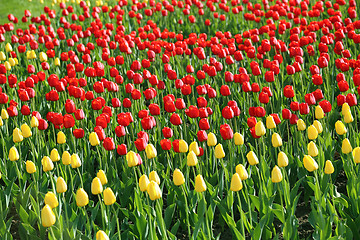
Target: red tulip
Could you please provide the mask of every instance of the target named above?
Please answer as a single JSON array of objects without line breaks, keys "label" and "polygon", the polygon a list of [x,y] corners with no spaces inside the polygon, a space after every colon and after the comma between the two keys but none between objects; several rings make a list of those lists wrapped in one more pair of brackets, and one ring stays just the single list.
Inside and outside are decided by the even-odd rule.
[{"label": "red tulip", "polygon": [[140,138],[136,139],[134,143],[138,151],[143,151],[147,145],[147,141],[143,138]]},{"label": "red tulip", "polygon": [[227,106],[223,108],[222,111],[222,117],[226,119],[232,119],[234,117],[234,113],[232,109],[230,108],[232,107]]},{"label": "red tulip", "polygon": [[104,150],[110,151],[115,149],[115,144],[113,138],[109,137],[108,137],[106,138],[105,138],[103,142],[103,147],[106,149]]},{"label": "red tulip", "polygon": [[168,127],[164,127],[162,130],[163,136],[166,138],[171,138],[173,135],[173,131],[172,129]]},{"label": "red tulip", "polygon": [[84,130],[81,128],[77,129],[74,129],[73,132],[73,136],[74,134],[75,138],[80,139],[78,138],[83,138],[84,136]]},{"label": "red tulip", "polygon": [[63,123],[65,128],[72,128],[75,124],[75,120],[72,115],[68,114],[65,114],[63,118]]},{"label": "red tulip", "polygon": [[309,105],[306,103],[301,103],[299,108],[300,112],[301,115],[305,115],[309,114],[310,110]]},{"label": "red tulip", "polygon": [[162,139],[160,142],[160,143],[162,150],[166,150],[166,151],[171,149],[171,141],[167,139]]},{"label": "red tulip", "polygon": [[220,126],[220,133],[221,135],[224,140],[228,140],[233,138],[233,132],[231,128],[228,124],[224,124]]},{"label": "red tulip", "polygon": [[103,141],[105,138],[105,133],[102,127],[100,126],[96,126],[94,129],[95,133],[97,134],[100,141]]},{"label": "red tulip", "polygon": [[118,145],[117,148],[117,153],[122,156],[127,154],[127,148],[126,144],[120,144],[122,145]]},{"label": "red tulip", "polygon": [[182,121],[179,115],[175,113],[173,113],[170,118],[170,120],[171,124],[175,125],[175,126],[183,124],[182,123]]},{"label": "red tulip", "polygon": [[288,85],[284,87],[284,91],[283,92],[285,97],[288,98],[293,98],[294,96],[294,91],[292,86],[290,85]]}]

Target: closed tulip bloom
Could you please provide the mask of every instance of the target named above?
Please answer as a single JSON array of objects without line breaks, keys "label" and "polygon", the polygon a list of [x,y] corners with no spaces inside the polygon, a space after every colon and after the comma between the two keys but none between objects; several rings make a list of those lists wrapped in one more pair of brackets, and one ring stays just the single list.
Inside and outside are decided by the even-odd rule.
[{"label": "closed tulip bloom", "polygon": [[13,131],[13,142],[16,143],[23,141],[23,136],[21,130],[19,128],[15,128]]},{"label": "closed tulip bloom", "polygon": [[28,138],[32,136],[31,128],[30,128],[26,123],[22,125],[21,128],[21,132],[23,136],[23,137]]},{"label": "closed tulip bloom", "polygon": [[9,153],[9,160],[12,161],[17,161],[19,159],[19,155],[18,151],[15,146],[14,146],[10,148]]},{"label": "closed tulip bloom", "polygon": [[39,126],[39,122],[37,118],[34,116],[33,115],[30,122],[30,126],[34,128],[34,127],[38,127]]},{"label": "closed tulip bloom", "polygon": [[217,139],[214,133],[210,133],[208,134],[207,145],[210,146],[215,146],[217,143]]},{"label": "closed tulip bloom", "polygon": [[280,168],[277,166],[275,166],[272,171],[271,174],[271,179],[273,183],[277,183],[281,182],[283,178]]},{"label": "closed tulip bloom", "polygon": [[316,161],[309,155],[305,155],[303,159],[303,163],[306,170],[310,172],[314,171],[318,169],[318,165]]},{"label": "closed tulip bloom", "polygon": [[62,163],[65,165],[70,165],[71,163],[71,156],[69,152],[68,151],[64,151],[62,155]]},{"label": "closed tulip bloom", "polygon": [[324,173],[327,174],[332,174],[334,172],[334,168],[332,162],[329,160],[327,160],[325,164],[325,165]]},{"label": "closed tulip bloom", "polygon": [[89,138],[90,143],[92,146],[96,146],[100,144],[100,141],[97,134],[95,132],[91,132],[93,133],[90,133]]},{"label": "closed tulip bloom", "polygon": [[61,130],[59,133],[58,131],[57,138],[57,142],[58,144],[62,144],[66,143],[66,136]]},{"label": "closed tulip bloom", "polygon": [[50,159],[54,162],[56,162],[60,160],[60,156],[57,150],[57,149],[54,148],[54,150],[53,148],[50,154]]},{"label": "closed tulip bloom", "polygon": [[346,112],[344,115],[344,119],[345,123],[350,123],[354,121],[354,119],[350,111]]},{"label": "closed tulip bloom", "polygon": [[198,164],[198,160],[196,154],[192,151],[190,151],[187,156],[187,165],[190,166],[196,166]]},{"label": "closed tulip bloom", "polygon": [[262,121],[260,121],[256,123],[255,128],[255,134],[258,136],[262,136],[266,134],[266,129]]},{"label": "closed tulip bloom", "polygon": [[360,163],[360,147],[356,147],[356,149],[355,147],[352,153],[354,161],[356,164],[359,163]]},{"label": "closed tulip bloom", "polygon": [[244,143],[244,139],[243,135],[237,132],[234,134],[234,139],[235,145],[240,146],[238,145],[243,145]]},{"label": "closed tulip bloom", "polygon": [[46,53],[42,52],[40,52],[39,57],[41,62],[46,62],[48,59]]},{"label": "closed tulip bloom", "polygon": [[352,152],[352,147],[350,142],[346,137],[342,142],[342,153],[347,154],[351,152]]},{"label": "closed tulip bloom", "polygon": [[55,58],[54,63],[55,66],[60,66],[60,59],[59,58]]},{"label": "closed tulip bloom", "polygon": [[96,233],[96,240],[109,240],[109,237],[108,236],[104,231],[100,230]]},{"label": "closed tulip bloom", "polygon": [[281,136],[277,133],[274,133],[272,136],[272,143],[273,147],[277,147],[282,146],[282,140]]},{"label": "closed tulip bloom", "polygon": [[248,161],[250,165],[255,165],[259,163],[259,161],[256,155],[253,151],[250,151],[246,156]]},{"label": "closed tulip bloom", "polygon": [[10,62],[6,61],[4,65],[5,65],[6,70],[9,71],[11,70],[11,66]]},{"label": "closed tulip bloom", "polygon": [[105,189],[103,193],[104,197],[104,201],[105,205],[111,205],[115,203],[116,202],[116,198],[114,193],[111,188],[109,188],[109,187]]},{"label": "closed tulip bloom", "polygon": [[221,145],[220,143],[216,145],[215,150],[215,157],[218,159],[224,158],[225,156],[225,154],[222,144]]},{"label": "closed tulip bloom", "polygon": [[196,154],[196,156],[200,155],[200,150],[197,142],[195,141],[193,142],[189,145],[189,152],[192,151]]},{"label": "closed tulip bloom", "polygon": [[181,140],[179,142],[179,151],[182,153],[184,153],[188,151],[188,144],[185,142],[187,141]]},{"label": "closed tulip bloom", "polygon": [[160,184],[160,179],[156,171],[151,171],[153,172],[150,172],[149,176],[149,180],[152,181],[156,182],[159,186]]},{"label": "closed tulip bloom", "polygon": [[43,157],[42,162],[43,171],[45,172],[53,170],[54,166],[52,161],[51,160],[48,156],[44,156],[46,157]]},{"label": "closed tulip bloom", "polygon": [[342,111],[341,112],[344,116],[345,114],[346,113],[350,111],[351,112],[349,104],[346,102],[342,105]]},{"label": "closed tulip bloom", "polygon": [[151,180],[148,186],[147,191],[147,192],[151,200],[154,201],[161,198],[162,194],[161,190],[159,186],[156,182],[152,181]]},{"label": "closed tulip bloom", "polygon": [[149,144],[145,147],[145,151],[148,159],[151,159],[156,157],[157,155],[157,151],[153,144]]},{"label": "closed tulip bloom", "polygon": [[133,167],[138,165],[138,159],[135,152],[131,151],[130,151],[126,154],[126,158],[128,165],[128,167]]},{"label": "closed tulip bloom", "polygon": [[233,174],[231,181],[230,188],[231,191],[236,191],[234,192],[240,191],[243,187],[243,185],[240,177],[238,173],[234,173],[236,174]]},{"label": "closed tulip bloom", "polygon": [[248,179],[248,174],[246,169],[242,164],[238,164],[236,167],[236,173],[238,173],[240,177],[241,180],[243,181],[247,179]]},{"label": "closed tulip bloom", "polygon": [[10,43],[7,43],[5,46],[6,53],[7,52],[12,52],[13,50],[13,49]]},{"label": "closed tulip bloom", "polygon": [[316,119],[320,119],[324,118],[325,114],[323,110],[319,104],[317,107],[316,105],[315,112],[315,117]]},{"label": "closed tulip bloom", "polygon": [[318,149],[316,145],[312,140],[308,145],[307,148],[308,152],[308,156],[309,155],[313,157],[316,157],[319,153]]},{"label": "closed tulip bloom", "polygon": [[28,160],[27,162],[26,160],[26,169],[27,173],[31,174],[36,172],[36,167],[34,163],[34,162]]},{"label": "closed tulip bloom", "polygon": [[318,134],[322,133],[323,132],[323,128],[321,123],[317,120],[316,119],[313,123],[313,125],[314,125],[318,132]]},{"label": "closed tulip bloom", "polygon": [[199,192],[203,192],[206,191],[207,187],[205,182],[202,176],[202,174],[201,176],[200,174],[196,176],[195,181],[195,191],[201,193]]},{"label": "closed tulip bloom", "polygon": [[81,166],[81,161],[79,156],[77,155],[79,154],[72,154],[71,157],[71,167],[73,168],[77,168]]},{"label": "closed tulip bloom", "polygon": [[57,193],[63,193],[67,191],[67,185],[65,181],[62,177],[58,177],[57,180],[56,185],[56,189]]},{"label": "closed tulip bloom", "polygon": [[142,192],[147,191],[147,188],[150,182],[147,176],[145,174],[141,176],[139,180],[139,185],[140,189]]},{"label": "closed tulip bloom", "polygon": [[82,207],[87,205],[89,202],[88,194],[87,194],[83,188],[81,188],[77,190],[75,200],[76,198],[76,203],[78,207]]},{"label": "closed tulip bloom", "polygon": [[1,113],[1,117],[4,121],[5,120],[9,118],[8,112],[4,109],[2,109]]},{"label": "closed tulip bloom", "polygon": [[288,159],[287,155],[283,152],[281,152],[283,151],[279,152],[277,160],[277,163],[279,167],[284,167],[288,166]]},{"label": "closed tulip bloom", "polygon": [[46,205],[48,205],[52,208],[56,208],[59,204],[56,196],[53,192],[48,192],[45,196],[45,197],[44,201]]},{"label": "closed tulip bloom", "polygon": [[103,187],[99,178],[97,177],[95,177],[92,181],[91,187],[91,191],[93,195],[97,195],[103,192]]},{"label": "closed tulip bloom", "polygon": [[173,181],[176,186],[179,186],[185,183],[185,179],[183,174],[179,169],[175,169],[174,173],[173,174]]},{"label": "closed tulip bloom", "polygon": [[304,121],[301,119],[300,118],[297,122],[297,126],[299,131],[304,131],[306,129],[306,125]]},{"label": "closed tulip bloom", "polygon": [[0,51],[0,61],[5,61],[6,60],[6,56],[4,52],[2,51]]},{"label": "closed tulip bloom", "polygon": [[102,185],[104,185],[108,183],[108,181],[104,171],[103,170],[99,170],[97,173],[97,176],[100,180]]},{"label": "closed tulip bloom", "polygon": [[50,227],[55,224],[56,220],[55,214],[54,213],[49,205],[45,205],[41,212],[41,218],[42,226],[45,227]]},{"label": "closed tulip bloom", "polygon": [[344,135],[347,131],[346,127],[345,126],[342,122],[338,120],[335,124],[335,129],[338,135]]},{"label": "closed tulip bloom", "polygon": [[308,138],[311,140],[315,140],[318,136],[318,132],[315,126],[313,125],[312,125],[308,127]]},{"label": "closed tulip bloom", "polygon": [[271,115],[267,117],[266,120],[266,128],[268,129],[272,129],[276,128],[276,124],[273,117]]}]

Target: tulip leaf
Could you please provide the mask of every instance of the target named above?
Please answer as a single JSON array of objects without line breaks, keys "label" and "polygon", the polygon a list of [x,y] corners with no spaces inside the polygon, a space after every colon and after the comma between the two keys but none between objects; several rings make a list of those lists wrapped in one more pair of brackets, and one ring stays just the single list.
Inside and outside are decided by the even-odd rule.
[{"label": "tulip leaf", "polygon": [[164,216],[164,220],[166,225],[166,229],[169,229],[170,225],[171,225],[172,219],[173,218],[176,207],[176,204],[175,203],[170,205],[166,208]]},{"label": "tulip leaf", "polygon": [[260,239],[262,238],[262,234],[265,226],[268,221],[268,220],[270,216],[269,212],[268,214],[267,214],[262,217],[257,225],[254,230],[252,235],[252,239]]}]

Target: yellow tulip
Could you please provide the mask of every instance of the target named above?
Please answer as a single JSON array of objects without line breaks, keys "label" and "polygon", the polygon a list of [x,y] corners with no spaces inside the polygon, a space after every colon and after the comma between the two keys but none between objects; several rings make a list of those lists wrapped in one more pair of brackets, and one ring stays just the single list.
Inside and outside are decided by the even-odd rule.
[{"label": "yellow tulip", "polygon": [[216,145],[215,150],[215,156],[217,159],[221,159],[225,157],[225,153],[223,147],[221,143],[220,143]]},{"label": "yellow tulip", "polygon": [[62,163],[65,165],[70,165],[71,163],[71,156],[69,152],[68,151],[64,151],[62,155]]},{"label": "yellow tulip", "polygon": [[3,122],[1,117],[0,120],[0,127],[3,126]]},{"label": "yellow tulip", "polygon": [[195,181],[195,191],[198,192],[202,192],[206,191],[207,187],[205,182],[202,176],[202,174],[201,176],[200,174],[196,176]]},{"label": "yellow tulip", "polygon": [[42,162],[43,171],[45,172],[53,170],[54,166],[52,161],[51,160],[48,156],[47,156],[43,157],[43,158],[41,162]]},{"label": "yellow tulip", "polygon": [[305,155],[303,159],[303,163],[305,168],[306,168],[306,170],[310,172],[314,171],[318,169],[318,165],[314,159],[309,155]]},{"label": "yellow tulip", "polygon": [[272,143],[273,147],[276,147],[274,148],[282,146],[282,140],[281,136],[277,133],[274,133],[272,136]]},{"label": "yellow tulip", "polygon": [[1,117],[4,121],[5,120],[9,118],[8,112],[4,109],[2,109],[1,113]]},{"label": "yellow tulip", "polygon": [[30,122],[30,126],[34,128],[34,127],[38,127],[39,126],[39,122],[37,118],[34,116],[33,115]]},{"label": "yellow tulip", "polygon": [[54,213],[49,205],[45,205],[41,212],[41,218],[42,226],[45,227],[50,227],[55,224],[56,220],[55,214]]},{"label": "yellow tulip", "polygon": [[56,189],[57,193],[63,193],[67,191],[67,185],[65,181],[62,177],[58,177],[57,180],[56,185]]},{"label": "yellow tulip", "polygon": [[306,129],[306,125],[304,121],[301,119],[300,118],[297,122],[297,126],[299,131],[304,131]]},{"label": "yellow tulip", "polygon": [[96,233],[96,240],[109,240],[109,237],[108,236],[104,231],[100,230]]},{"label": "yellow tulip", "polygon": [[321,123],[317,120],[316,119],[313,123],[313,124],[317,130],[319,134],[323,132],[323,128]]},{"label": "yellow tulip", "polygon": [[318,149],[316,145],[312,140],[308,145],[307,147],[308,153],[310,156],[315,157],[316,157],[319,153]]},{"label": "yellow tulip", "polygon": [[272,129],[276,128],[276,124],[273,117],[270,115],[266,118],[266,128],[268,129]]},{"label": "yellow tulip", "polygon": [[11,69],[11,65],[7,60],[4,65],[5,65],[5,69],[8,71],[12,70]]},{"label": "yellow tulip", "polygon": [[19,155],[18,151],[15,146],[14,146],[10,148],[9,153],[9,157],[10,161],[17,161],[19,159]]},{"label": "yellow tulip", "polygon": [[217,139],[214,133],[210,133],[208,134],[207,145],[210,146],[215,146],[217,143]]},{"label": "yellow tulip", "polygon": [[283,178],[280,168],[277,166],[275,166],[272,171],[271,174],[271,179],[273,183],[277,183],[281,182]]},{"label": "yellow tulip", "polygon": [[83,188],[81,188],[77,190],[75,200],[76,198],[76,203],[78,207],[82,207],[87,205],[89,202],[88,194],[87,194]]},{"label": "yellow tulip", "polygon": [[26,160],[26,169],[27,173],[31,174],[36,172],[36,167],[34,163],[34,162],[28,160],[27,162]]},{"label": "yellow tulip", "polygon": [[7,43],[5,46],[6,53],[7,52],[12,52],[13,50],[13,49],[10,43]]},{"label": "yellow tulip", "polygon": [[234,139],[235,145],[240,146],[238,145],[243,145],[244,143],[244,139],[243,135],[237,132],[234,134]]},{"label": "yellow tulip", "polygon": [[142,192],[147,191],[147,188],[150,182],[148,178],[144,173],[140,178],[139,181],[139,185],[140,189]]},{"label": "yellow tulip", "polygon": [[151,200],[154,201],[161,198],[162,194],[161,190],[159,186],[156,182],[152,181],[151,180],[148,186],[147,191],[147,192]]},{"label": "yellow tulip", "polygon": [[192,151],[196,154],[196,156],[200,155],[200,149],[197,142],[195,141],[193,142],[189,145],[189,152]]},{"label": "yellow tulip", "polygon": [[8,60],[12,68],[13,67],[16,65],[16,62],[14,58],[9,58],[9,60]]},{"label": "yellow tulip", "polygon": [[318,105],[317,107],[316,105],[315,112],[315,117],[316,119],[320,119],[324,118],[325,114],[322,108],[320,108],[322,107]]},{"label": "yellow tulip", "polygon": [[187,165],[190,166],[196,166],[198,164],[198,160],[196,154],[192,151],[190,151],[187,156]]},{"label": "yellow tulip", "polygon": [[108,187],[108,188],[105,189],[103,195],[104,193],[104,202],[106,206],[111,205],[115,203],[116,202],[116,198],[114,193],[113,193],[112,189]]},{"label": "yellow tulip", "polygon": [[187,141],[181,140],[179,142],[179,151],[182,153],[184,153],[188,151],[188,144],[185,142]]},{"label": "yellow tulip", "polygon": [[231,191],[240,191],[243,187],[241,179],[238,173],[234,173],[236,174],[233,174],[231,181],[230,188]]},{"label": "yellow tulip", "polygon": [[277,163],[279,167],[284,167],[288,166],[288,159],[287,155],[283,152],[281,152],[283,151],[279,152],[277,160]]},{"label": "yellow tulip", "polygon": [[54,63],[55,66],[60,66],[60,59],[59,58],[55,58]]},{"label": "yellow tulip", "polygon": [[99,178],[97,177],[95,177],[92,181],[91,187],[91,191],[93,195],[97,195],[103,192],[103,187]]},{"label": "yellow tulip", "polygon": [[346,101],[342,106],[342,111],[340,112],[344,115],[348,112],[352,113],[351,112],[351,110],[349,105]]},{"label": "yellow tulip", "polygon": [[157,151],[153,144],[148,144],[145,149],[146,154],[148,159],[151,159],[156,157],[157,155]]},{"label": "yellow tulip", "polygon": [[240,177],[241,180],[243,181],[247,179],[248,179],[248,174],[246,169],[242,164],[238,164],[236,167],[236,173],[238,173]]},{"label": "yellow tulip", "polygon": [[173,181],[176,186],[179,186],[185,183],[185,179],[183,174],[179,169],[175,169],[174,173],[173,174]]},{"label": "yellow tulip", "polygon": [[80,156],[79,158],[78,154],[72,154],[71,157],[71,166],[72,168],[76,168],[80,167],[82,163],[81,164]]},{"label": "yellow tulip", "polygon": [[2,51],[0,51],[0,61],[5,61],[6,60],[6,56],[4,52]]},{"label": "yellow tulip", "polygon": [[313,125],[312,125],[308,127],[308,138],[311,140],[315,140],[318,136],[318,132],[315,126]]},{"label": "yellow tulip", "polygon": [[61,130],[59,133],[58,131],[57,138],[57,142],[58,144],[62,144],[66,143],[66,136]]},{"label": "yellow tulip", "polygon": [[354,121],[354,119],[350,111],[348,113],[347,111],[344,115],[344,119],[345,123],[350,123]]},{"label": "yellow tulip", "polygon": [[126,158],[128,166],[129,167],[133,167],[138,165],[138,159],[136,153],[132,151],[130,151],[126,154]]},{"label": "yellow tulip", "polygon": [[332,162],[329,160],[327,160],[325,164],[325,165],[324,173],[327,174],[332,174],[334,172],[334,168]]},{"label": "yellow tulip", "polygon": [[44,202],[45,204],[50,206],[51,208],[55,208],[59,205],[56,195],[52,192],[48,192],[45,196]]},{"label": "yellow tulip", "polygon": [[28,138],[32,136],[31,128],[25,123],[26,124],[22,124],[21,126],[21,130],[23,137]]},{"label": "yellow tulip", "polygon": [[156,182],[159,186],[160,184],[160,179],[156,171],[151,171],[153,172],[150,172],[149,176],[149,180],[152,181]]},{"label": "yellow tulip", "polygon": [[259,163],[259,161],[256,155],[253,151],[250,151],[246,156],[248,161],[250,165],[255,165]]},{"label": "yellow tulip", "polygon": [[360,163],[360,147],[356,147],[356,149],[355,147],[352,153],[354,161],[356,164],[359,163]]},{"label": "yellow tulip", "polygon": [[345,126],[342,122],[338,120],[335,124],[335,129],[338,135],[344,135],[347,131],[346,127]]},{"label": "yellow tulip", "polygon": [[97,176],[100,180],[102,185],[104,185],[108,183],[108,181],[104,171],[103,170],[99,170],[97,173]]},{"label": "yellow tulip", "polygon": [[16,143],[23,141],[23,136],[21,130],[19,128],[15,128],[13,131],[13,142]]},{"label": "yellow tulip", "polygon": [[351,152],[352,152],[352,147],[350,142],[346,137],[342,142],[342,153],[347,154]]},{"label": "yellow tulip", "polygon": [[60,156],[56,148],[52,149],[52,150],[50,154],[50,159],[54,162],[56,162],[60,160]]},{"label": "yellow tulip", "polygon": [[266,134],[266,129],[262,121],[260,121],[256,123],[255,128],[255,134],[258,136],[262,136]]},{"label": "yellow tulip", "polygon": [[89,138],[90,143],[92,146],[96,146],[100,144],[100,141],[97,134],[95,132],[91,132],[93,133],[90,133]]},{"label": "yellow tulip", "polygon": [[48,59],[47,55],[45,54],[47,53],[41,52],[40,51],[39,57],[41,62],[46,62]]}]

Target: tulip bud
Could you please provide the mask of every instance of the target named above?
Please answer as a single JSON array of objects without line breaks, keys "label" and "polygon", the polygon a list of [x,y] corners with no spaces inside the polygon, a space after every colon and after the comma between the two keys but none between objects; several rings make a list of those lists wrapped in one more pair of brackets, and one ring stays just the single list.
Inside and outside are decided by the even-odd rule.
[{"label": "tulip bud", "polygon": [[99,178],[97,177],[95,177],[92,181],[91,187],[91,191],[93,195],[97,195],[103,192],[103,187]]},{"label": "tulip bud", "polygon": [[57,193],[63,193],[67,191],[67,185],[65,181],[62,177],[58,177],[57,180],[56,185],[56,189]]},{"label": "tulip bud", "polygon": [[97,176],[100,180],[102,185],[104,185],[108,183],[108,181],[104,171],[103,170],[99,170],[97,174]]},{"label": "tulip bud", "polygon": [[114,193],[113,193],[112,189],[108,187],[108,188],[105,189],[103,195],[104,193],[104,201],[105,205],[111,205],[115,203],[116,202],[116,198]]},{"label": "tulip bud", "polygon": [[149,144],[145,147],[145,151],[148,159],[151,159],[156,157],[157,155],[157,151],[153,144]]},{"label": "tulip bud", "polygon": [[312,125],[308,127],[308,138],[311,140],[315,140],[318,136],[318,132],[315,126],[313,125]]},{"label": "tulip bud", "polygon": [[277,183],[281,182],[283,178],[280,168],[277,166],[275,166],[272,171],[271,174],[271,179],[273,183]]},{"label": "tulip bud", "polygon": [[21,126],[21,130],[23,137],[27,138],[32,136],[32,133],[30,128],[26,123]]},{"label": "tulip bud", "polygon": [[56,162],[60,160],[60,156],[57,150],[57,149],[54,148],[54,150],[53,148],[50,154],[50,159],[54,162]]},{"label": "tulip bud", "polygon": [[256,155],[253,151],[250,151],[246,156],[248,161],[250,165],[255,165],[259,163],[259,161]]},{"label": "tulip bud", "polygon": [[345,123],[350,123],[354,121],[354,119],[350,111],[346,112],[345,111],[344,118]]},{"label": "tulip bud", "polygon": [[145,174],[141,176],[139,180],[139,185],[140,189],[142,192],[147,191],[147,188],[150,182],[147,176]]},{"label": "tulip bud", "polygon": [[62,155],[62,162],[64,165],[68,165],[71,164],[71,156],[69,152],[68,151],[64,151]]},{"label": "tulip bud", "polygon": [[48,156],[47,156],[43,157],[43,158],[41,162],[42,162],[43,171],[46,172],[52,170],[53,170],[54,166],[52,161],[51,160]]},{"label": "tulip bud", "polygon": [[188,144],[185,142],[187,141],[181,140],[179,142],[179,151],[182,153],[184,153],[188,151]]},{"label": "tulip bud", "polygon": [[231,181],[230,188],[231,191],[240,191],[243,187],[241,179],[238,173],[234,173],[236,174],[233,174]]},{"label": "tulip bud", "polygon": [[81,188],[77,190],[75,200],[76,198],[76,203],[78,207],[82,207],[87,205],[89,202],[88,194],[87,194],[83,188]]},{"label": "tulip bud", "polygon": [[12,67],[16,65],[16,62],[14,58],[9,58],[9,62],[11,66]]},{"label": "tulip bud", "polygon": [[34,162],[28,160],[27,162],[26,160],[26,169],[27,173],[31,174],[36,172],[36,167],[34,163]]},{"label": "tulip bud", "polygon": [[89,138],[90,143],[92,146],[96,146],[100,144],[100,141],[97,134],[95,132],[91,132],[93,133],[90,133]]},{"label": "tulip bud", "polygon": [[306,125],[304,121],[301,119],[300,118],[297,122],[297,126],[299,131],[304,131],[306,129]]},{"label": "tulip bud", "polygon": [[311,172],[318,169],[318,165],[316,161],[310,156],[309,155],[305,155],[303,159],[303,161],[304,167],[305,167],[307,171]]},{"label": "tulip bud", "polygon": [[13,142],[16,143],[23,141],[23,136],[21,130],[19,128],[15,128],[13,131]]},{"label": "tulip bud", "polygon": [[156,182],[152,181],[151,181],[148,186],[147,191],[148,194],[151,200],[153,201],[161,198],[162,194],[161,190],[159,186]]},{"label": "tulip bud", "polygon": [[288,159],[287,155],[283,152],[281,152],[283,151],[279,152],[277,160],[277,163],[279,167],[284,167],[288,166]]},{"label": "tulip bud", "polygon": [[344,115],[348,112],[350,111],[351,114],[350,106],[349,105],[346,101],[342,106],[342,114]]},{"label": "tulip bud", "polygon": [[266,128],[268,129],[272,129],[276,128],[276,124],[273,117],[270,115],[266,118]]},{"label": "tulip bud", "polygon": [[109,237],[108,236],[104,231],[100,230],[96,233],[96,240],[109,240]]},{"label": "tulip bud", "polygon": [[342,153],[347,154],[351,152],[352,152],[352,147],[350,142],[346,137],[342,142]]},{"label": "tulip bud", "polygon": [[196,154],[192,151],[190,151],[187,156],[187,165],[190,166],[196,166],[198,162],[198,160]]},{"label": "tulip bud", "polygon": [[10,43],[7,43],[5,46],[6,53],[7,52],[12,52],[13,50],[13,49]]},{"label": "tulip bud", "polygon": [[4,52],[2,51],[0,51],[0,61],[5,61],[6,60],[6,56]]},{"label": "tulip bud", "polygon": [[238,164],[236,167],[236,173],[239,174],[241,180],[243,181],[247,179],[248,179],[248,174],[246,169],[242,164]]},{"label": "tulip bud", "polygon": [[196,176],[195,181],[195,191],[198,192],[202,192],[206,191],[207,187],[205,182],[202,176],[202,174],[201,176],[200,174]]},{"label": "tulip bud", "polygon": [[327,174],[332,174],[334,172],[334,168],[332,162],[329,160],[327,160],[325,164],[325,165],[324,173]]},{"label": "tulip bud", "polygon": [[189,152],[192,151],[196,154],[196,156],[200,155],[200,150],[197,142],[195,141],[193,142],[189,145]]},{"label": "tulip bud", "polygon": [[223,147],[221,143],[220,143],[216,145],[215,150],[215,157],[218,159],[224,158],[225,157],[225,153]]},{"label": "tulip bud", "polygon": [[215,146],[217,143],[217,139],[214,133],[210,133],[208,134],[207,145],[210,146]]},{"label": "tulip bud", "polygon": [[173,180],[175,185],[178,186],[179,186],[185,183],[185,179],[183,174],[179,169],[175,169],[174,173],[173,174]]},{"label": "tulip bud", "polygon": [[30,126],[34,128],[34,127],[38,127],[39,126],[39,122],[37,118],[34,116],[33,115],[30,122]]},{"label": "tulip bud", "polygon": [[235,145],[240,146],[238,145],[243,145],[244,143],[244,139],[243,135],[239,133],[235,133],[234,136]]},{"label": "tulip bud", "polygon": [[58,144],[62,144],[66,143],[66,138],[65,134],[61,131],[59,133],[58,131],[57,138],[57,142]]},{"label": "tulip bud", "polygon": [[322,134],[323,129],[322,124],[317,120],[316,119],[313,123],[313,124],[317,130],[319,135],[321,132]]},{"label": "tulip bud", "polygon": [[54,213],[49,205],[45,205],[41,212],[41,218],[42,226],[45,227],[50,227],[55,224],[56,220],[55,214]]},{"label": "tulip bud", "polygon": [[8,71],[12,70],[11,69],[11,65],[7,60],[4,65],[5,65],[5,69]]},{"label": "tulip bud", "polygon": [[128,167],[133,167],[138,165],[138,159],[135,152],[131,151],[130,151],[126,154],[126,158],[128,165]]},{"label": "tulip bud", "polygon": [[60,66],[60,59],[59,58],[55,58],[54,63],[55,66]]},{"label": "tulip bud", "polygon": [[9,157],[10,161],[17,161],[19,159],[19,155],[18,151],[15,146],[14,146],[10,148],[9,153]]},{"label": "tulip bud", "polygon": [[360,147],[356,147],[356,149],[355,147],[352,153],[354,161],[356,164],[359,163],[360,163]]},{"label": "tulip bud", "polygon": [[48,59],[46,53],[42,52],[40,52],[39,57],[41,62],[46,62]]},{"label": "tulip bud", "polygon": [[79,154],[72,154],[71,157],[71,167],[73,168],[77,168],[81,166],[81,161],[78,155]]},{"label": "tulip bud", "polygon": [[338,135],[344,135],[347,131],[346,127],[345,126],[342,122],[338,120],[335,124],[335,129]]},{"label": "tulip bud", "polygon": [[159,186],[160,184],[160,179],[156,171],[151,171],[153,172],[150,172],[149,176],[149,180],[152,181],[156,182]]},{"label": "tulip bud", "polygon": [[312,140],[308,145],[307,148],[308,152],[308,156],[309,155],[313,157],[316,157],[319,153],[318,149],[316,145]]},{"label": "tulip bud", "polygon": [[273,147],[277,147],[282,146],[282,141],[281,137],[278,133],[274,133],[272,136],[272,143]]},{"label": "tulip bud", "polygon": [[256,123],[255,128],[255,134],[258,136],[262,136],[266,134],[266,129],[262,121],[260,121]]},{"label": "tulip bud", "polygon": [[315,112],[315,117],[316,119],[320,119],[324,118],[325,113],[324,112],[320,105],[318,105],[317,107],[316,105]]},{"label": "tulip bud", "polygon": [[4,121],[5,120],[9,118],[8,112],[4,109],[2,109],[1,113],[1,117]]},{"label": "tulip bud", "polygon": [[59,205],[56,195],[52,192],[48,192],[45,196],[44,202],[45,204],[50,206],[51,208],[55,208]]}]

